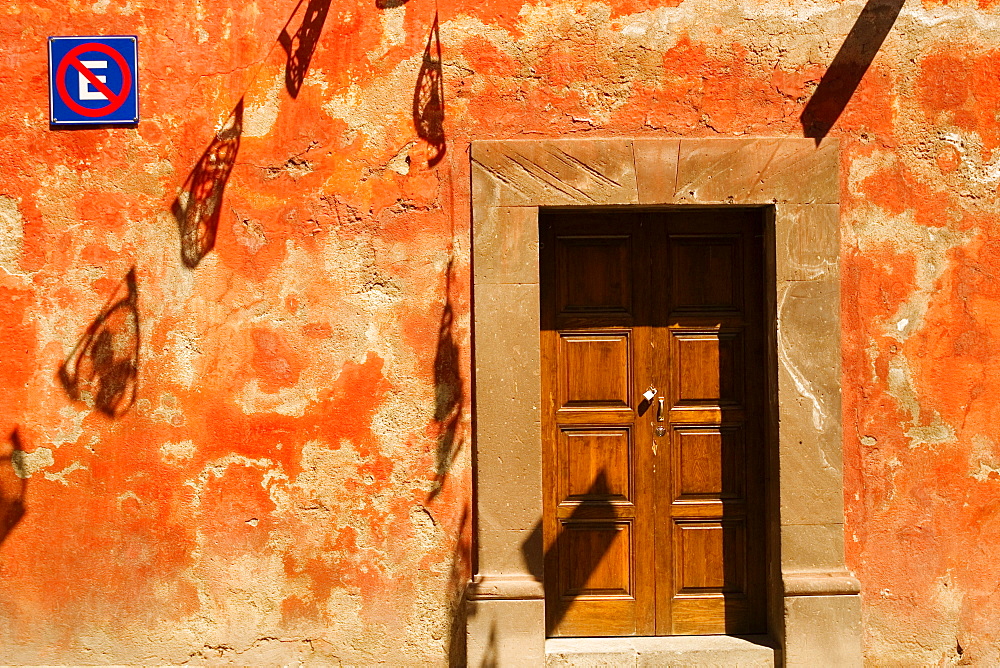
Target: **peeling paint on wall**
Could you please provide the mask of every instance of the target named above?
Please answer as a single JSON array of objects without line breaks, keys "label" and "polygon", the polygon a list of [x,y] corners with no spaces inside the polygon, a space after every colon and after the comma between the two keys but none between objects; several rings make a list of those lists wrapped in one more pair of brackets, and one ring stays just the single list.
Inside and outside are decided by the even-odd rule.
[{"label": "peeling paint on wall", "polygon": [[[12,94],[0,124],[6,143],[0,162],[0,336],[4,352],[0,414],[17,437],[0,484],[0,640],[8,663],[319,663],[427,665],[461,662],[463,590],[471,568],[471,371],[468,142],[478,138],[589,136],[803,136],[803,113],[868,2],[783,0],[429,3],[418,0],[261,2],[91,3],[36,0],[7,3],[0,82]],[[1000,448],[996,435],[1000,338],[999,153],[1000,2],[905,2],[870,59],[828,130],[841,139],[843,381],[848,562],[863,584],[866,657],[873,663],[998,663],[1000,531]],[[143,119],[136,128],[53,131],[47,125],[45,35],[138,34]],[[136,328],[109,329],[93,324],[122,298],[134,266]],[[75,383],[60,383],[59,365],[76,370]],[[838,417],[817,403],[818,424]]]}]

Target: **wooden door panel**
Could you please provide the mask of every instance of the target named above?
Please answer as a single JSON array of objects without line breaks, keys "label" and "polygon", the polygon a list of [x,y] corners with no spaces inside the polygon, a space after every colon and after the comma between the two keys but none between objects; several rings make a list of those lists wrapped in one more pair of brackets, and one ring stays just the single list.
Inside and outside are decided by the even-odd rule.
[{"label": "wooden door panel", "polygon": [[[562,600],[562,610],[559,616],[559,625],[550,635],[569,637],[597,637],[649,635],[637,628],[634,600],[625,601],[618,599],[595,600],[589,597]],[[623,614],[622,609],[630,609],[630,614]]]},{"label": "wooden door panel", "polygon": [[[762,628],[754,622],[757,615],[744,595],[706,594],[679,597],[674,600],[670,632],[674,635],[699,635],[722,634],[741,635],[761,632]],[[755,628],[755,631],[744,631],[748,628]]]},{"label": "wooden door panel", "polygon": [[673,388],[672,406],[711,406],[728,407],[741,405],[743,399],[743,339],[741,330],[716,328],[709,330],[672,328]]},{"label": "wooden door panel", "polygon": [[614,598],[634,598],[632,580],[633,560],[631,522],[576,521],[563,523],[562,531],[565,538],[560,547],[573,559],[567,559],[568,567],[561,570],[560,590],[564,598],[573,599],[584,597],[590,600]]},{"label": "wooden door panel", "polygon": [[559,476],[559,493],[560,503],[567,501],[596,501],[631,502],[633,498],[632,487],[633,454],[631,444],[631,430],[627,427],[586,427],[582,428],[561,428],[559,434],[559,466],[562,472]]},{"label": "wooden door panel", "polygon": [[631,410],[632,400],[630,386],[632,362],[631,341],[628,331],[587,332],[560,333],[558,355],[560,408],[603,408]]},{"label": "wooden door panel", "polygon": [[557,309],[560,314],[588,312],[631,312],[633,294],[632,283],[632,235],[561,235],[557,241],[558,301]]},{"label": "wooden door panel", "polygon": [[678,235],[671,235],[670,254],[671,311],[693,310],[698,311],[743,310],[743,259],[741,237],[734,235]]},{"label": "wooden door panel", "polygon": [[673,428],[673,444],[674,498],[678,500],[697,499],[737,500],[745,498],[745,478],[744,433],[741,425],[712,426],[691,426],[681,425]]},{"label": "wooden door panel", "polygon": [[745,595],[745,523],[740,520],[710,521],[689,521],[679,520],[674,523],[674,535],[675,552],[674,571],[676,594],[732,593]]}]

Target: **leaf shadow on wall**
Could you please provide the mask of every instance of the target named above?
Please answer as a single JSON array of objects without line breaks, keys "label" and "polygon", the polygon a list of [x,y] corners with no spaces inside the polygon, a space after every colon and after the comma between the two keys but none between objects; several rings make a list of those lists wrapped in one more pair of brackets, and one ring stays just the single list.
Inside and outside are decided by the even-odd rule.
[{"label": "leaf shadow on wall", "polygon": [[182,187],[182,191],[174,201],[171,210],[179,228],[182,260],[188,268],[194,269],[214,246],[216,237],[224,191],[232,171],[240,145],[243,126],[244,102],[242,96],[222,127],[204,152]]},{"label": "leaf shadow on wall", "polygon": [[465,609],[466,588],[469,577],[468,563],[472,548],[466,537],[469,533],[470,515],[469,507],[467,505],[463,510],[457,533],[459,538],[456,544],[450,567],[448,589],[451,622],[449,627],[448,646],[449,666],[465,666],[467,662],[467,655],[465,639],[466,616]]},{"label": "leaf shadow on wall", "polygon": [[427,167],[434,167],[441,161],[446,151],[446,141],[444,129],[444,98],[441,48],[437,12],[434,20],[423,55],[421,67],[417,79],[413,101],[413,120],[417,135],[429,144]]},{"label": "leaf shadow on wall", "polygon": [[453,260],[449,260],[446,271],[445,292],[445,303],[439,325],[437,345],[434,362],[435,410],[433,418],[437,426],[434,486],[429,496],[432,501],[440,491],[452,465],[465,443],[460,436],[461,420],[466,401],[460,369],[460,351],[454,335],[454,315],[451,292]]},{"label": "leaf shadow on wall", "polygon": [[140,330],[135,269],[133,266],[116,289],[107,305],[91,323],[68,357],[59,368],[58,377],[71,400],[89,403],[112,419],[122,416],[135,403],[137,389],[140,339]]},{"label": "leaf shadow on wall", "polygon": [[837,54],[801,114],[800,120],[805,138],[815,138],[817,146],[828,133],[848,104],[900,13],[905,0],[869,0],[866,4]]},{"label": "leaf shadow on wall", "polygon": [[20,521],[25,513],[25,498],[27,483],[27,479],[19,477],[15,472],[15,466],[23,455],[23,449],[18,428],[14,428],[8,439],[0,448],[0,546],[4,542],[9,534]]},{"label": "leaf shadow on wall", "polygon": [[292,98],[297,98],[306,75],[329,11],[331,0],[309,0],[302,22],[294,35],[289,35],[286,24],[279,35],[278,41],[287,55],[285,74],[285,82],[287,91]]},{"label": "leaf shadow on wall", "polygon": [[529,571],[537,581],[544,582],[543,576],[546,572],[562,581],[559,576],[565,574],[560,569],[560,553],[565,560],[569,554],[574,559],[572,571],[566,578],[567,582],[550,583],[546,588],[547,592],[559,590],[557,594],[546,601],[546,633],[550,636],[562,620],[572,602],[581,593],[572,593],[574,589],[582,591],[586,586],[586,582],[601,566],[605,556],[614,543],[615,531],[591,531],[584,551],[579,546],[570,544],[574,539],[571,531],[565,528],[586,521],[595,524],[607,525],[614,523],[614,507],[608,499],[609,485],[607,473],[603,468],[597,474],[585,494],[571,497],[571,503],[575,504],[567,517],[559,519],[564,528],[547,551],[544,547],[544,531],[542,522],[537,523],[532,532],[522,543],[521,550],[524,561]]}]

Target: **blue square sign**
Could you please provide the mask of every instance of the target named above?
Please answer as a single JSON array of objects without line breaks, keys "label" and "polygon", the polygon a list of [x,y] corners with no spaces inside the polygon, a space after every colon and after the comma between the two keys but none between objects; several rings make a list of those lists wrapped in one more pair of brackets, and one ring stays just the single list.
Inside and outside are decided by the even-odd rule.
[{"label": "blue square sign", "polygon": [[60,37],[49,37],[50,122],[54,125],[104,124],[135,124],[139,120],[138,101],[137,37],[133,36]]}]

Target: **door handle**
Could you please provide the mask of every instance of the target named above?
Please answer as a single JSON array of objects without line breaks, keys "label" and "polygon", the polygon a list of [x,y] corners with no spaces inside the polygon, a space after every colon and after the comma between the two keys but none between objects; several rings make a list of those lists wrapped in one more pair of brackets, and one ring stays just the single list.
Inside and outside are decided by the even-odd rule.
[{"label": "door handle", "polygon": [[[658,438],[666,435],[666,428],[660,423],[664,422],[664,410],[665,398],[661,396],[658,400],[656,416],[656,421],[653,425],[654,436]],[[655,438],[653,444],[653,452],[655,456],[657,450]]]}]

